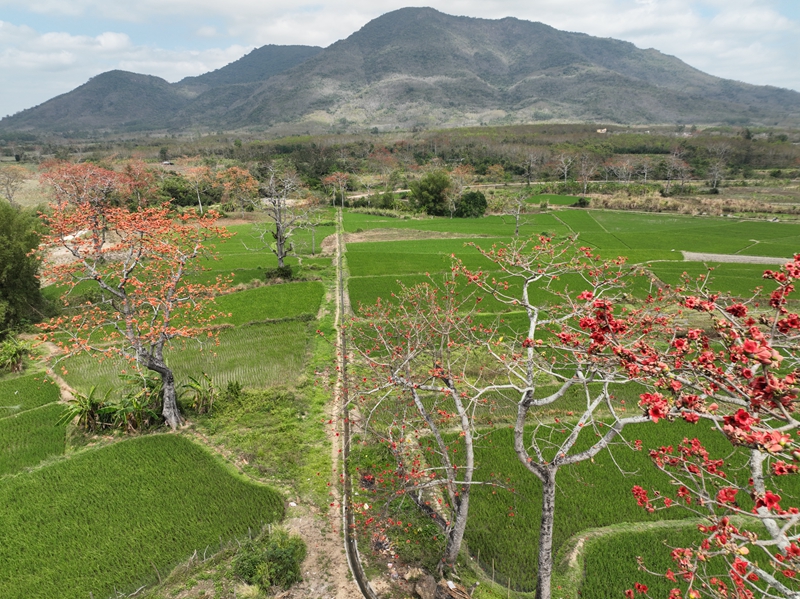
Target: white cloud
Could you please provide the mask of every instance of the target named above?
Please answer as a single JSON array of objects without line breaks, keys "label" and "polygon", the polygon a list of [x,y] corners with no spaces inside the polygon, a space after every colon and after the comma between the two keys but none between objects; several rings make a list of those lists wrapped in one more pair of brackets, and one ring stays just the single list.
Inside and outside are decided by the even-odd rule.
[{"label": "white cloud", "polygon": [[198,51],[190,50],[173,50],[133,44],[127,33],[105,32],[94,37],[57,32],[39,33],[28,27],[21,27],[0,22],[0,89],[4,90],[0,97],[0,117],[41,103],[57,95],[67,92],[84,83],[91,77],[111,69],[121,69],[158,76],[173,82],[189,75],[198,75],[218,68],[236,60],[254,47],[236,44],[228,47]]}]

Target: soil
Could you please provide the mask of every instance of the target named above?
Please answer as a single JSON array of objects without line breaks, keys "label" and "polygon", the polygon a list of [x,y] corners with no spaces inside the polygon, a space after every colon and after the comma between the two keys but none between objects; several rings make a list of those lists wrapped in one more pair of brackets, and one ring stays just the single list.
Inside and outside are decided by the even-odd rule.
[{"label": "soil", "polygon": [[788,260],[787,258],[782,258],[733,254],[725,254],[701,253],[682,251],[684,261],[703,262],[731,263],[750,264],[762,264],[781,265],[785,264]]},{"label": "soil", "polygon": [[[412,229],[388,229],[379,228],[356,233],[344,233],[343,238],[344,243],[402,241],[429,239],[439,239],[474,238],[481,236],[472,234],[468,235],[446,232],[428,231]],[[330,256],[336,252],[336,234],[326,237],[321,244],[321,254]]]}]

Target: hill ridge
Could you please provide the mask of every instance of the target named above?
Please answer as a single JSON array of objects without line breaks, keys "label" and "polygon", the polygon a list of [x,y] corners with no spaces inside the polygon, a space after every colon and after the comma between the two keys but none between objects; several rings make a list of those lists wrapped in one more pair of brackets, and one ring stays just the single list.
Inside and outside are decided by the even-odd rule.
[{"label": "hill ridge", "polygon": [[555,29],[547,24],[508,17],[498,20],[452,16],[430,8],[405,8],[386,13],[326,48],[269,45],[258,48],[228,66],[172,84],[153,76],[113,71],[96,76],[77,89],[0,121],[0,130],[37,131],[161,129],[174,131],[188,126],[230,130],[251,129],[289,132],[342,130],[375,126],[382,130],[555,120],[638,124],[697,123],[800,125],[800,93],[770,86],[757,86],[712,76],[655,49],[640,49],[630,42]]}]

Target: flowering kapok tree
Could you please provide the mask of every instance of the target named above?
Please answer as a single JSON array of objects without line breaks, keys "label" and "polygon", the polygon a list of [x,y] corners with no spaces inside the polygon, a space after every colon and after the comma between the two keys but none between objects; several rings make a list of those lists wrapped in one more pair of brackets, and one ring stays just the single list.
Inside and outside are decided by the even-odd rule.
[{"label": "flowering kapok tree", "polygon": [[[389,497],[401,495],[411,499],[444,531],[447,541],[440,566],[452,568],[460,550],[466,528],[475,465],[474,442],[481,435],[477,420],[487,412],[489,399],[484,393],[480,374],[470,369],[479,368],[473,352],[481,350],[472,333],[475,296],[459,294],[456,277],[447,277],[441,284],[432,278],[428,282],[409,287],[402,286],[393,303],[378,302],[373,306],[363,307],[349,329],[356,359],[352,365],[355,372],[352,389],[364,430],[374,435],[389,449],[397,464],[396,471],[380,473],[383,486],[389,488]],[[373,492],[378,492],[373,474],[366,474]],[[455,443],[449,433],[458,430],[459,440]],[[457,454],[459,444],[464,449]]]},{"label": "flowering kapok tree", "polygon": [[[686,312],[685,326],[669,331],[668,344],[643,345],[637,352],[624,355],[629,375],[650,385],[651,390],[641,396],[640,408],[648,418],[707,423],[733,446],[725,455],[712,455],[699,438],[685,439],[680,445],[652,449],[650,455],[655,465],[670,476],[676,491],[633,488],[638,504],[648,510],[683,507],[703,517],[696,546],[673,548],[674,569],[660,573],[676,584],[670,597],[800,598],[800,584],[797,579],[800,568],[800,500],[797,476],[800,463],[798,400],[800,321],[792,295],[800,275],[800,253],[778,271],[767,270],[764,275],[770,290],[758,292],[747,300],[709,291],[707,277],[679,289],[679,300]],[[645,585],[639,584],[627,594],[648,593]]]},{"label": "flowering kapok tree", "polygon": [[[553,529],[555,520],[557,475],[562,467],[586,461],[615,444],[628,444],[622,435],[625,425],[649,422],[648,416],[630,413],[616,394],[630,381],[617,356],[633,349],[654,329],[667,326],[667,319],[651,299],[638,301],[625,289],[639,270],[625,264],[625,259],[603,260],[586,247],[578,247],[574,239],[558,241],[542,236],[485,249],[477,248],[489,261],[490,272],[475,272],[460,264],[459,271],[474,285],[511,310],[525,311],[526,329],[505,337],[500,330],[484,340],[487,370],[500,373],[485,389],[515,405],[514,448],[522,465],[543,483],[536,594],[537,599],[550,599],[553,568]],[[567,411],[568,418],[554,418],[547,413],[552,409],[562,409],[569,395],[576,392],[581,399],[573,411]]]},{"label": "flowering kapok tree", "polygon": [[[513,407],[514,448],[521,462],[543,485],[536,597],[547,599],[551,596],[556,479],[559,468],[591,459],[614,442],[624,441],[620,434],[626,425],[651,420],[641,413],[629,414],[613,392],[630,382],[618,359],[619,352],[632,350],[654,325],[664,326],[665,317],[651,312],[649,303],[634,309],[632,296],[624,294],[625,281],[633,272],[622,260],[604,261],[570,239],[558,242],[542,237],[477,250],[486,258],[487,270],[475,272],[456,259],[452,268],[452,279],[435,303],[428,298],[433,292],[428,286],[398,295],[397,306],[384,310],[380,304],[366,314],[369,333],[354,343],[362,357],[375,371],[357,382],[365,418],[375,418],[381,407],[389,406],[396,437],[389,440],[396,452],[407,451],[403,472],[412,472],[431,484],[444,484],[460,493],[461,503],[449,504],[460,508],[473,482],[474,455],[470,443],[483,431],[489,411],[503,405]],[[419,437],[434,436],[439,454],[453,456],[446,442],[438,440],[443,429],[457,430],[463,441],[465,455],[459,467],[445,461],[434,477],[419,459]],[[477,304],[484,310],[524,312],[526,325],[517,332],[508,324],[484,325],[475,313]],[[578,409],[565,420],[553,419],[551,409],[559,409],[577,389],[579,393]],[[409,431],[409,413],[424,422]],[[453,522],[462,515],[460,509],[453,512]]]},{"label": "flowering kapok tree", "polygon": [[50,281],[66,287],[65,304],[73,292],[94,291],[78,306],[71,306],[64,314],[40,325],[45,337],[59,343],[67,356],[87,352],[103,357],[122,355],[162,377],[163,389],[162,415],[171,428],[181,426],[182,418],[177,405],[174,376],[165,359],[164,353],[172,340],[213,335],[204,329],[215,316],[209,309],[209,300],[225,286],[221,280],[214,284],[195,283],[187,276],[198,267],[198,259],[207,254],[208,239],[228,236],[227,232],[216,226],[217,214],[210,211],[199,217],[193,212],[177,215],[166,206],[131,208],[111,205],[102,199],[109,193],[127,190],[125,178],[112,171],[95,168],[91,173],[82,165],[61,164],[42,178],[53,187],[55,200],[42,218],[48,230],[42,245],[47,266],[45,272]]}]

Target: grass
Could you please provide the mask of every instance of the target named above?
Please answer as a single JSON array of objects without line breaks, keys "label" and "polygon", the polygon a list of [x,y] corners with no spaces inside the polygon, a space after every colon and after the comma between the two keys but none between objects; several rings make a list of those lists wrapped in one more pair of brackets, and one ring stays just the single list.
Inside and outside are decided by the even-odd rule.
[{"label": "grass", "polygon": [[[418,218],[405,220],[350,212],[345,212],[344,217],[345,231],[349,233],[365,230],[384,228],[411,229],[435,232],[447,232],[478,236],[512,238],[515,226],[513,217],[489,216],[475,219],[455,218]],[[565,236],[570,230],[551,213],[526,214],[519,233],[524,236],[537,235],[543,232]]]},{"label": "grass", "polygon": [[120,442],[47,465],[28,474],[0,480],[0,560],[0,595],[6,597],[84,599],[90,595],[107,598],[115,589],[132,591],[142,584],[154,582],[158,572],[168,572],[169,568],[198,550],[202,554],[205,548],[219,549],[220,543],[283,517],[282,497],[267,487],[250,483],[233,474],[208,452],[184,438],[172,435],[153,435]]},{"label": "grass", "polygon": [[[306,486],[301,483],[304,473],[309,474],[308,466],[315,463],[315,452],[320,451],[325,439],[322,427],[318,426],[320,414],[315,405],[313,387],[295,391],[277,389],[244,391],[234,396],[227,394],[215,403],[213,415],[197,418],[197,425],[214,443],[238,454],[246,465],[245,470],[260,478],[265,477],[286,486],[291,486],[297,491]],[[314,471],[314,477],[325,476],[330,466],[321,473]],[[305,447],[304,451],[298,451],[298,447]]]},{"label": "grass", "polygon": [[31,409],[0,420],[0,477],[20,471],[28,467],[34,466],[47,459],[64,453],[66,445],[66,428],[55,425],[65,409],[61,404],[51,403],[38,408]]},{"label": "grass", "polygon": [[[300,321],[289,321],[224,329],[219,332],[219,346],[209,342],[202,348],[190,342],[185,347],[178,343],[165,353],[179,385],[187,381],[190,376],[197,377],[205,371],[219,388],[226,386],[229,382],[239,382],[243,387],[262,388],[277,385],[293,385],[304,370],[312,324]],[[85,392],[94,384],[100,393],[120,387],[119,373],[134,367],[122,359],[110,359],[100,362],[91,355],[83,354],[64,361],[63,365],[67,372],[64,377],[74,387]]]},{"label": "grass", "polygon": [[259,287],[221,296],[216,299],[216,305],[218,309],[231,315],[221,319],[219,321],[236,325],[273,319],[279,319],[290,318],[308,314],[316,316],[324,294],[324,288],[321,282],[297,282]]},{"label": "grass", "polygon": [[7,377],[0,380],[0,418],[34,408],[57,401],[60,397],[58,387],[42,373],[34,373]]}]

